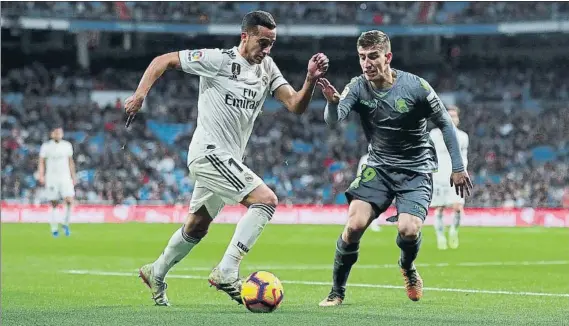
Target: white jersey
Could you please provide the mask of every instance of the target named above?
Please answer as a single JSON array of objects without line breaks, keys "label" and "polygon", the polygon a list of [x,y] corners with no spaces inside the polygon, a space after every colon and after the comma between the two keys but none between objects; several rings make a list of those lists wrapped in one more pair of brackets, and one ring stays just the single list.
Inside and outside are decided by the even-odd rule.
[{"label": "white jersey", "polygon": [[227,152],[237,159],[241,160],[252,131],[254,123],[261,110],[268,93],[287,83],[271,57],[266,57],[261,64],[250,64],[240,54],[237,47],[228,50],[214,49],[188,50],[180,51],[179,56],[182,68],[184,72],[200,76],[197,125],[188,151],[188,165],[199,156],[205,155],[206,150],[216,148]]},{"label": "white jersey", "polygon": [[69,158],[73,156],[73,148],[70,142],[63,140],[58,142],[51,140],[42,144],[39,154],[40,158],[45,158],[45,177],[47,182],[51,179],[71,180],[71,174],[69,162]]},{"label": "white jersey", "polygon": [[[452,163],[450,155],[448,150],[445,144],[441,130],[437,128],[430,131],[430,136],[434,144],[436,150],[438,161],[438,171],[435,175],[435,179],[438,175],[444,178],[447,183],[449,178],[452,172]],[[467,168],[468,160],[468,156],[467,156],[469,141],[469,137],[467,133],[455,127],[461,154],[463,161],[465,169]]]}]

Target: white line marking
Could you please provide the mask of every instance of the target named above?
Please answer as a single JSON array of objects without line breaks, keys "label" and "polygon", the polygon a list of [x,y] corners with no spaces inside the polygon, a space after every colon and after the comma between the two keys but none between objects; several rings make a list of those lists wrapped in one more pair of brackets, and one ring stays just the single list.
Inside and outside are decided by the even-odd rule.
[{"label": "white line marking", "polygon": [[[495,294],[508,295],[531,296],[562,297],[569,297],[569,294],[559,293],[518,292],[497,290],[460,289],[446,288],[438,288],[426,287],[423,289],[428,291],[445,292],[467,293],[482,294]],[[63,273],[70,274],[108,276],[112,276],[133,277],[138,276],[138,273],[120,272],[111,272],[91,270],[64,270]],[[351,283],[347,286],[354,287],[392,289],[403,289],[403,286],[371,284],[355,283]],[[307,285],[326,286],[331,286],[331,282],[306,281],[282,280],[282,283],[287,284]],[[170,274],[167,278],[190,279],[199,279],[206,280],[206,277],[194,275],[175,275]]]},{"label": "white line marking", "polygon": [[[500,262],[466,262],[453,264],[445,263],[417,263],[416,267],[474,267],[497,266],[523,266],[558,265],[569,265],[569,260],[561,260],[559,261],[522,261]],[[333,266],[332,264],[297,265],[252,265],[246,264],[243,268],[254,270],[331,270]],[[355,265],[355,269],[375,269],[398,268],[398,265],[394,264],[380,264],[378,265]],[[212,270],[214,266],[213,265],[208,267],[179,267],[175,269],[178,271],[208,271]]]}]

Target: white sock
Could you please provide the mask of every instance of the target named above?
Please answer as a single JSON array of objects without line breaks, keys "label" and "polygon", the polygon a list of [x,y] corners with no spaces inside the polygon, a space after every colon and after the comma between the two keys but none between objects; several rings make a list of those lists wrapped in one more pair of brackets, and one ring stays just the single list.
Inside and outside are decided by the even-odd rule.
[{"label": "white sock", "polygon": [[66,204],[66,208],[64,220],[64,225],[69,226],[70,217],[71,215],[72,205],[70,204]]},{"label": "white sock", "polygon": [[462,220],[463,212],[461,211],[455,211],[453,222],[453,227],[455,231],[457,230],[460,224],[461,218]]},{"label": "white sock", "polygon": [[50,213],[50,217],[49,222],[52,233],[58,231],[57,211],[57,208],[52,206],[51,205]]},{"label": "white sock", "polygon": [[257,240],[262,232],[265,226],[271,219],[275,211],[275,207],[263,204],[254,204],[249,207],[247,212],[238,223],[233,237],[219,265],[220,270],[222,270],[224,274],[228,274],[232,276],[238,276],[239,266],[242,259],[249,251]]},{"label": "white sock", "polygon": [[184,226],[182,228],[174,232],[165,249],[159,257],[153,264],[153,272],[156,277],[164,279],[169,270],[189,253],[194,246],[198,244],[201,239],[197,239],[189,236],[184,232]]},{"label": "white sock", "polygon": [[435,218],[434,225],[436,232],[438,238],[444,237],[444,228],[443,215],[443,211],[441,210],[440,212],[436,213]]}]

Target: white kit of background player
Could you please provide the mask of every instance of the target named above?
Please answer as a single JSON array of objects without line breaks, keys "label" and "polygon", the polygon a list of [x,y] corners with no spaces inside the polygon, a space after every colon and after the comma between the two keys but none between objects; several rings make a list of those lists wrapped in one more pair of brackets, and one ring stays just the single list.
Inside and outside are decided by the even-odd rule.
[{"label": "white kit of background player", "polygon": [[210,284],[227,293],[231,298],[240,303],[241,281],[239,277],[239,266],[242,259],[252,247],[275,212],[277,201],[276,196],[264,182],[241,161],[255,121],[267,96],[271,93],[290,111],[299,114],[307,109],[317,80],[324,75],[328,67],[328,58],[322,54],[316,54],[309,60],[307,76],[302,89],[297,92],[287,82],[269,55],[276,38],[276,25],[271,15],[262,11],[255,11],[244,16],[242,26],[240,46],[226,50],[214,49],[188,50],[169,53],[155,58],[145,72],[136,92],[125,103],[125,111],[131,118],[139,111],[145,97],[153,84],[167,69],[175,68],[200,76],[197,126],[190,145],[187,162],[190,176],[196,181],[187,220],[183,227],[174,233],[164,251],[154,263],[142,266],[139,275],[152,291],[154,302],[158,305],[169,305],[164,279],[168,271],[189,253],[207,233],[210,224],[226,203],[241,203],[249,209],[238,223],[233,237],[221,261],[209,276]]},{"label": "white kit of background player", "polygon": [[45,185],[44,194],[45,198],[51,202],[51,207],[49,223],[51,228],[52,235],[57,238],[59,234],[59,220],[57,217],[57,205],[62,198],[65,203],[65,213],[62,227],[66,236],[70,236],[70,229],[69,225],[73,201],[75,194],[74,187],[76,178],[75,171],[75,166],[73,158],[73,148],[70,142],[63,140],[63,128],[57,127],[52,129],[50,135],[51,139],[47,142],[42,144],[40,148],[38,172],[39,172],[39,184]]},{"label": "white kit of background player", "polygon": [[[438,171],[433,174],[433,196],[431,206],[436,209],[434,225],[437,236],[437,245],[439,249],[445,250],[449,247],[455,250],[459,245],[458,228],[464,212],[464,207],[465,199],[456,193],[454,188],[450,186],[449,181],[452,170],[450,155],[443,139],[442,132],[437,128],[430,130],[430,135],[437,153],[438,165]],[[468,160],[468,153],[469,137],[467,133],[457,128],[460,122],[459,117],[459,108],[453,105],[449,105],[447,110],[456,128],[456,133],[459,144],[461,154],[465,169],[467,168]],[[444,230],[443,214],[444,208],[452,208],[454,213],[453,222],[449,228],[449,234],[448,245]]]}]

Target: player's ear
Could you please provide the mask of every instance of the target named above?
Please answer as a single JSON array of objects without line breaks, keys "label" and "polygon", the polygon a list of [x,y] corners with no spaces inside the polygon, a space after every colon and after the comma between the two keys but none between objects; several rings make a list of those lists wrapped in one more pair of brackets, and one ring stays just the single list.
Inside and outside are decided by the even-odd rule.
[{"label": "player's ear", "polygon": [[247,32],[241,32],[241,41],[244,42],[247,40],[248,36]]},{"label": "player's ear", "polygon": [[393,55],[392,52],[389,52],[385,54],[385,64],[390,64],[392,60]]}]

